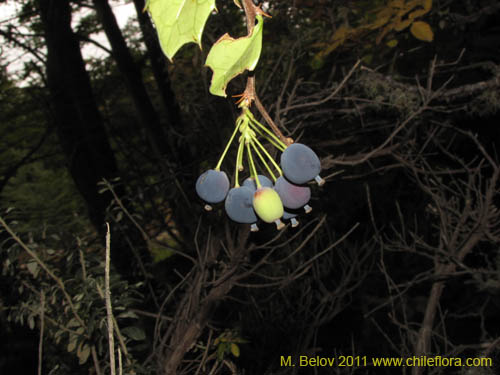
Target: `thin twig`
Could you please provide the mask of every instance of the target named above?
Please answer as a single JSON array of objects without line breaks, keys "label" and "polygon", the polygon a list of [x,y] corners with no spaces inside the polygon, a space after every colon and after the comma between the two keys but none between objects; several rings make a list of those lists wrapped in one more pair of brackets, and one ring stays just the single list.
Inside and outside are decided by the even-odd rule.
[{"label": "thin twig", "polygon": [[101,370],[99,365],[99,361],[95,345],[92,345],[91,348],[91,352],[94,364],[94,368],[96,372],[96,375],[101,375]]},{"label": "thin twig", "polygon": [[[152,243],[157,244],[161,246],[166,247],[166,246],[151,238],[134,218],[125,206],[114,190],[111,184],[104,178],[104,183],[109,190],[112,194],[115,200],[118,205],[129,219],[140,232],[144,240],[148,246]],[[195,259],[187,254],[176,249],[172,247],[168,247],[168,251],[169,250],[174,253],[182,256],[190,260],[195,264],[197,263]],[[141,269],[145,272],[145,267],[144,266],[141,257],[134,253],[138,259],[138,261],[141,265]],[[149,276],[145,273],[145,278],[149,280]]]},{"label": "thin twig", "polygon": [[314,106],[320,105],[334,98],[338,93],[345,85],[352,75],[354,73],[361,63],[361,60],[358,60],[350,70],[348,73],[340,83],[330,94],[323,98],[319,100],[311,102],[307,102],[302,104],[298,104],[289,106],[280,111],[284,114],[291,110],[296,109]]},{"label": "thin twig", "polygon": [[122,375],[123,370],[122,365],[122,356],[120,347],[118,347],[118,357],[119,371],[119,375]]},{"label": "thin twig", "polygon": [[[114,332],[118,340],[119,346],[126,357],[127,363],[131,365],[131,361],[128,355],[128,351],[126,347],[125,342],[121,333],[115,317],[112,315],[113,326],[114,328]],[[102,299],[105,299],[105,293],[100,286],[97,282],[96,287],[99,294]]]},{"label": "thin twig", "polygon": [[43,290],[41,290],[40,295],[40,334],[38,350],[38,375],[42,375],[42,369],[43,349],[43,343],[44,333],[45,321],[44,316],[45,318],[45,294]]},{"label": "thin twig", "polygon": [[382,151],[383,151],[386,146],[395,138],[397,134],[405,128],[408,124],[412,120],[424,111],[428,107],[422,106],[417,110],[410,115],[388,136],[384,142],[377,147],[371,151],[365,154],[357,160],[347,161],[339,160],[335,160],[335,164],[344,165],[350,165],[352,166],[361,164],[365,162]]},{"label": "thin twig", "polygon": [[109,278],[110,266],[110,230],[109,223],[106,223],[107,228],[106,241],[105,269],[105,297],[107,318],[108,332],[109,351],[110,363],[110,367],[111,375],[115,375],[116,371],[114,349],[113,319],[113,315],[112,310],[110,294],[110,282]]}]

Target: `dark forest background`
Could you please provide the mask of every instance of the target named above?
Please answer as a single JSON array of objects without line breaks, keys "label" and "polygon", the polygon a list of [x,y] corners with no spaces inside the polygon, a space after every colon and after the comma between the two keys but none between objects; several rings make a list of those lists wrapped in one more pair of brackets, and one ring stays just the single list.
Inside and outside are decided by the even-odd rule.
[{"label": "dark forest background", "polygon": [[[111,242],[111,287],[116,347],[120,350],[123,370],[129,374],[497,374],[500,368],[500,213],[498,145],[500,141],[500,6],[495,0],[385,1],[300,0],[264,2],[264,8],[273,18],[265,20],[262,56],[255,72],[257,94],[284,134],[312,147],[321,159],[325,186],[311,185],[313,213],[299,215],[300,227],[278,230],[262,223],[260,232],[250,233],[248,226],[230,222],[221,206],[207,213],[193,188],[198,175],[216,164],[239,115],[233,96],[245,90],[245,74],[229,84],[227,99],[208,94],[211,71],[203,65],[211,44],[227,31],[234,37],[246,34],[244,13],[229,0],[217,0],[218,12],[210,17],[204,31],[202,51],[193,44],[183,47],[171,64],[163,55],[143,0],[133,0],[137,14],[121,29],[111,8],[125,1],[99,0],[4,0],[0,2],[0,86],[0,265],[0,373],[51,374],[110,374],[104,291],[105,239],[109,222]],[[376,368],[371,365],[324,368],[282,367],[280,356],[395,356],[492,357],[493,367]],[[434,34],[416,38],[409,28],[395,25],[400,11],[402,21],[427,22]],[[101,50],[100,57],[82,57],[82,48],[91,45]],[[230,176],[234,173],[234,148],[222,166]],[[18,12],[8,19],[1,8],[18,3]],[[110,44],[102,45],[95,36],[103,31]],[[7,51],[15,47],[23,55],[13,58]]]}]

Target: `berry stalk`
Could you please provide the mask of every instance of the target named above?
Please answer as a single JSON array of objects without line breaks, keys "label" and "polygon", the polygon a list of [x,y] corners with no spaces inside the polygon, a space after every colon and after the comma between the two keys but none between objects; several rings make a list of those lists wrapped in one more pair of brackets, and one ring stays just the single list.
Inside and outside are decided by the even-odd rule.
[{"label": "berry stalk", "polygon": [[241,135],[237,155],[236,163],[235,180],[235,187],[239,187],[239,173],[240,169],[242,172],[243,168],[242,160],[243,158],[243,148],[244,142],[242,142],[243,135],[242,137]]},{"label": "berry stalk", "polygon": [[276,181],[276,177],[266,161],[258,149],[255,145],[253,138],[250,143],[252,147],[258,156],[262,163],[265,167],[272,178],[274,183]]},{"label": "berry stalk", "polygon": [[219,171],[222,163],[233,141],[233,140],[239,129],[241,124],[246,120],[241,116],[237,118],[235,129],[232,134],[215,168],[216,171]]},{"label": "berry stalk", "polygon": [[279,172],[280,176],[283,174],[281,169],[278,165],[270,155],[264,147],[258,140],[256,137],[252,140],[261,148],[262,151],[267,157],[271,162],[277,171]]},{"label": "berry stalk", "polygon": [[259,127],[269,135],[278,145],[274,146],[281,150],[279,151],[284,151],[287,146],[274,134],[258,121],[255,118],[251,112],[246,107],[245,113],[247,114],[251,127],[253,124],[256,129],[255,124]]},{"label": "berry stalk", "polygon": [[257,189],[259,189],[261,188],[261,184],[259,180],[258,176],[252,156],[251,152],[250,143],[251,142],[247,141],[244,143],[246,144],[247,152],[250,168],[250,170],[251,176],[255,178]]}]

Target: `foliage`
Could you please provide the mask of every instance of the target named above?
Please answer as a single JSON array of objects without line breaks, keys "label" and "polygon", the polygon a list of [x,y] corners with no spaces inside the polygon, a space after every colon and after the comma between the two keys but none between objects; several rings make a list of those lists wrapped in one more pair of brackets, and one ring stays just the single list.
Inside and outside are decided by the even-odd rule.
[{"label": "foliage", "polygon": [[[498,362],[500,259],[496,250],[499,242],[498,139],[498,6],[495,1],[471,2],[297,0],[265,2],[263,9],[272,15],[262,30],[263,44],[255,77],[256,91],[285,136],[315,146],[328,182],[324,187],[311,186],[313,213],[295,229],[289,226],[277,235],[272,229],[250,234],[249,228],[233,225],[220,211],[204,212],[193,188],[197,175],[213,165],[231,134],[238,115],[231,99],[209,96],[210,71],[203,67],[210,49],[180,48],[175,55],[176,65],[166,66],[185,124],[175,130],[164,115],[161,122],[170,133],[169,146],[179,156],[178,141],[187,141],[191,157],[181,162],[167,156],[161,166],[153,160],[121,73],[109,55],[87,59],[87,68],[106,128],[119,162],[121,179],[113,187],[117,195],[108,209],[106,220],[111,224],[113,256],[127,265],[128,274],[111,270],[113,311],[128,354],[123,356],[126,372],[141,374],[164,373],[170,358],[179,358],[177,374],[209,373],[292,374],[296,369],[280,367],[279,357],[287,353],[301,355],[432,356],[489,357]],[[1,207],[15,207],[2,215],[61,281],[84,324],[78,322],[58,286],[4,231],[0,233],[2,274],[0,314],[31,328],[38,336],[44,311],[43,368],[55,374],[94,372],[91,347],[95,347],[102,373],[109,373],[104,303],[98,288],[103,286],[103,235],[96,235],[85,219],[81,199],[69,180],[55,136],[50,132],[40,149],[18,168],[1,195]],[[0,171],[2,175],[32,150],[51,125],[42,62],[27,67],[25,76],[36,77],[34,81],[3,80],[0,109]],[[242,2],[218,1],[218,15],[207,19],[200,42],[212,44],[224,33],[244,36]],[[137,22],[127,37],[157,110],[161,99]],[[28,0],[22,20],[32,33],[10,34],[43,52],[36,5]],[[90,38],[99,27],[90,16],[79,28],[80,2],[74,4],[74,27]],[[245,76],[241,73],[227,85],[227,96],[245,90]],[[443,369],[427,368],[429,375],[439,375]],[[331,373],[331,368],[316,368],[318,374]],[[316,54],[320,64],[309,64]],[[124,255],[131,247],[137,255]],[[477,369],[488,374],[496,369]],[[390,375],[395,369],[380,370]]]},{"label": "foliage", "polygon": [[148,0],[144,9],[149,11],[156,25],[158,32],[161,45],[166,56],[171,60],[179,49],[186,43],[195,42],[201,47],[201,39],[204,27],[208,17],[215,8],[215,0],[200,0],[190,1],[176,0],[172,1],[152,0]]},{"label": "foliage", "polygon": [[[41,323],[46,326],[46,342],[77,357],[80,365],[92,367],[91,350],[95,350],[99,358],[106,358],[108,353],[107,340],[106,315],[104,303],[104,255],[101,247],[92,244],[95,240],[88,236],[75,238],[70,248],[59,247],[64,244],[54,235],[50,241],[55,247],[47,247],[49,241],[29,243],[30,248],[35,251],[46,266],[56,272],[57,276],[63,280],[65,291],[72,297],[73,307],[68,304],[61,289],[33,259],[29,259],[16,242],[5,249],[6,253],[3,264],[2,275],[10,277],[18,303],[7,308],[7,321],[19,324],[27,324],[30,329],[40,328]],[[142,300],[141,284],[130,285],[119,277],[115,271],[111,273],[112,305],[117,324],[120,328],[118,334],[128,352],[124,352],[125,371],[133,371],[137,374],[146,373],[134,358],[134,353],[142,351],[144,345],[145,335],[137,316],[130,308]],[[65,364],[61,361],[56,361],[47,371],[53,374],[64,374]],[[40,312],[43,308],[44,313],[41,319]]]},{"label": "foliage", "polygon": [[[150,0],[145,7],[150,13],[157,27],[160,42],[167,57],[171,60],[179,48],[183,45],[190,42],[197,42],[201,49],[201,38],[206,20],[211,12],[215,7],[215,0],[198,0],[191,2],[180,1],[174,2],[155,0]],[[210,67],[213,71],[213,75],[210,90],[213,95],[226,96],[225,90],[229,81],[246,70],[253,71],[259,59],[262,45],[262,32],[263,28],[262,11],[257,13],[258,26],[247,36],[236,39],[231,37],[226,33],[214,43],[207,57],[205,65]],[[241,7],[236,1],[236,6]]]},{"label": "foliage", "polygon": [[231,354],[235,357],[240,357],[240,348],[238,344],[243,344],[248,343],[248,341],[238,336],[238,332],[232,331],[226,331],[216,338],[213,344],[217,349],[217,357],[218,361],[222,361],[227,354]]},{"label": "foliage", "polygon": [[375,45],[379,45],[388,35],[393,36],[386,44],[392,48],[398,44],[398,40],[395,38],[398,33],[410,27],[411,34],[416,38],[423,41],[430,42],[434,39],[433,32],[429,24],[418,19],[431,11],[432,7],[432,0],[392,0],[388,1],[378,1],[362,2],[353,6],[347,11],[352,14],[353,19],[352,22],[354,26],[350,26],[347,17],[342,25],[339,25],[331,37],[329,42],[322,45],[322,50],[316,54],[313,62],[314,66],[321,66],[324,58],[348,41],[355,42],[360,42],[366,39],[367,35],[376,32]]},{"label": "foliage", "polygon": [[82,201],[78,195],[71,179],[65,169],[56,170],[45,167],[42,162],[36,162],[22,168],[6,187],[3,193],[3,204],[8,207],[12,207],[16,209],[11,215],[20,223],[17,230],[21,233],[31,233],[38,237],[45,237],[47,233],[57,233],[61,235],[65,233],[75,233],[80,228],[87,226],[88,222],[85,213],[85,208]]},{"label": "foliage", "polygon": [[5,210],[9,207],[17,209],[10,215],[20,222],[18,230],[25,234],[30,233],[36,237],[45,236],[45,233],[70,233],[82,226],[88,225],[81,198],[75,188],[62,159],[58,154],[59,148],[48,119],[48,115],[44,103],[47,99],[46,94],[38,86],[24,87],[17,87],[11,82],[5,81],[1,95],[0,124],[0,207]]},{"label": "foliage", "polygon": [[229,34],[224,34],[212,47],[206,59],[205,65],[211,68],[213,72],[212,82],[210,88],[210,94],[226,97],[225,89],[229,81],[246,70],[253,71],[257,64],[260,56],[262,45],[263,18],[259,14],[256,18],[258,22],[250,35],[236,39],[229,36]]}]

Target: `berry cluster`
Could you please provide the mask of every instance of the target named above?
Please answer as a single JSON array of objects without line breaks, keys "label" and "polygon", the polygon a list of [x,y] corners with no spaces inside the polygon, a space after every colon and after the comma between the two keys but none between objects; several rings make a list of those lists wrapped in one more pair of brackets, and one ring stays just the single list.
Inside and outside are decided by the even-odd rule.
[{"label": "berry cluster", "polygon": [[[200,175],[196,183],[196,193],[206,202],[205,209],[212,210],[211,204],[216,204],[225,200],[225,209],[228,216],[235,222],[251,224],[251,231],[258,231],[257,223],[258,218],[267,223],[275,223],[278,229],[284,228],[284,224],[280,219],[290,220],[292,227],[296,227],[298,223],[296,218],[300,209],[308,213],[313,209],[308,205],[311,195],[310,187],[303,185],[314,179],[320,186],[325,182],[319,175],[321,168],[320,160],[314,152],[308,146],[298,143],[293,143],[288,146],[254,118],[250,111],[245,108],[242,115],[236,120],[236,127],[216,167],[206,171]],[[234,187],[230,189],[230,182],[226,173],[219,168],[233,140],[238,132],[241,133],[237,154]],[[281,152],[280,167],[261,143],[257,136],[264,138]],[[244,170],[243,162],[245,150],[251,176],[244,180],[243,184],[239,185],[239,172]],[[257,156],[260,162],[266,169],[271,179],[258,173],[253,158],[253,152]]]}]

